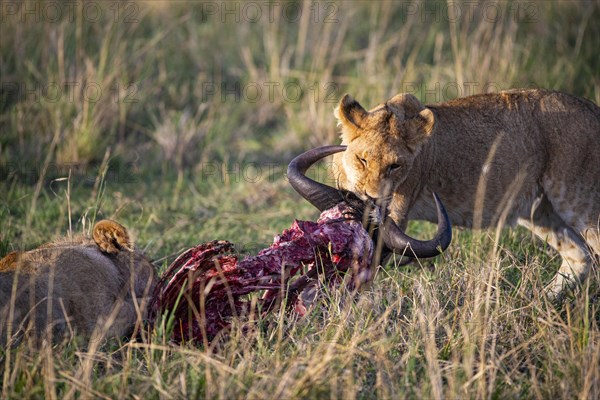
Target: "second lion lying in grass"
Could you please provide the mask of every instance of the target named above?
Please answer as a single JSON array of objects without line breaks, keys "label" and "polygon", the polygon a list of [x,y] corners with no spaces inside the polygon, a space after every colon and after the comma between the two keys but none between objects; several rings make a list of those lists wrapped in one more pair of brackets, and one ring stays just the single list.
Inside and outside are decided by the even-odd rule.
[{"label": "second lion lying in grass", "polygon": [[120,336],[130,333],[136,324],[146,317],[146,304],[156,282],[156,272],[151,263],[133,246],[128,231],[121,225],[111,220],[102,220],[94,226],[92,239],[83,236],[58,240],[29,251],[10,253],[0,261],[0,345],[27,333],[37,340],[50,333],[55,338],[62,338],[74,333],[83,335]]}]

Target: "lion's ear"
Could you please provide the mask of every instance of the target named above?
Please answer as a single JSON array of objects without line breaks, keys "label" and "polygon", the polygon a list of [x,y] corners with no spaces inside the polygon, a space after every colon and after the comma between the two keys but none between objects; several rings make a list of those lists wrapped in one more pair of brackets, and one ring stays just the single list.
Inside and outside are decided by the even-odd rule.
[{"label": "lion's ear", "polygon": [[95,242],[104,253],[115,254],[122,250],[134,251],[133,244],[126,228],[115,221],[109,220],[103,220],[96,223],[93,229],[93,238]]},{"label": "lion's ear", "polygon": [[413,94],[399,94],[386,102],[386,107],[394,114],[397,132],[403,137],[407,145],[411,151],[415,152],[422,143],[430,137],[434,127],[435,119],[432,111],[424,106]]},{"label": "lion's ear", "polygon": [[424,108],[415,116],[404,122],[404,137],[408,146],[413,152],[416,151],[419,146],[430,137],[433,131],[435,123],[435,118],[433,113],[429,108]]},{"label": "lion's ear", "polygon": [[395,115],[398,121],[402,121],[410,119],[416,117],[418,113],[422,111],[425,107],[414,95],[407,93],[403,93],[395,96],[389,100],[385,103],[386,107]]},{"label": "lion's ear", "polygon": [[358,130],[361,128],[363,120],[367,117],[368,113],[356,100],[346,93],[333,113],[338,120],[338,124],[342,127],[343,132],[342,133],[343,138],[349,141],[355,138],[359,134]]}]

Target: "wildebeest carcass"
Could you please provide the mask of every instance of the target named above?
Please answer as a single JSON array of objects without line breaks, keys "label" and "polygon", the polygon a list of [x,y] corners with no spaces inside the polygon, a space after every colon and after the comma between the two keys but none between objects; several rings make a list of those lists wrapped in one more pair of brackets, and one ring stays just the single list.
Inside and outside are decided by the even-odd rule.
[{"label": "wildebeest carcass", "polygon": [[[332,285],[346,281],[349,288],[355,289],[371,279],[378,263],[373,239],[365,228],[369,219],[364,217],[370,207],[348,192],[343,192],[308,178],[306,172],[310,166],[325,157],[344,150],[345,146],[325,146],[308,151],[293,159],[288,168],[288,181],[298,193],[322,212],[317,222],[295,220],[291,226],[276,237],[272,245],[256,254],[240,260],[231,242],[216,240],[193,247],[182,254],[168,267],[156,287],[150,307],[151,320],[157,321],[162,316],[169,320],[172,328],[171,339],[177,342],[193,340],[209,341],[230,325],[231,318],[249,313],[252,303],[252,294],[260,312],[270,312],[281,304],[302,314],[304,309],[301,293],[320,279],[326,284]],[[398,228],[390,218],[385,218],[377,231],[386,252],[393,251],[420,258],[436,256],[447,248],[451,239],[450,223],[441,201],[434,195],[438,212],[438,229],[435,237],[428,241],[420,241],[408,236]]]}]

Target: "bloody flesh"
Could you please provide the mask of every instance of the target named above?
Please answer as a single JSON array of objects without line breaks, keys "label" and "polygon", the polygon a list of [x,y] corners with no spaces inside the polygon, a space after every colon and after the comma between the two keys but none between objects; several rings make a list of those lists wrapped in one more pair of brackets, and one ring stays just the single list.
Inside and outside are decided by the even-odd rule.
[{"label": "bloody flesh", "polygon": [[193,340],[211,340],[222,330],[228,327],[232,318],[249,312],[252,292],[260,294],[258,301],[264,313],[271,310],[285,298],[285,305],[302,313],[303,307],[300,294],[321,275],[328,284],[339,284],[346,273],[350,273],[349,286],[356,287],[372,278],[371,262],[373,250],[373,242],[352,209],[344,202],[336,206],[324,211],[317,222],[295,220],[291,227],[275,238],[273,244],[256,255],[247,257],[240,261],[235,253],[233,244],[226,241],[213,241],[199,245],[184,252],[169,266],[156,287],[150,307],[150,318],[152,322],[165,313],[172,313],[175,321],[171,339],[177,342]]}]

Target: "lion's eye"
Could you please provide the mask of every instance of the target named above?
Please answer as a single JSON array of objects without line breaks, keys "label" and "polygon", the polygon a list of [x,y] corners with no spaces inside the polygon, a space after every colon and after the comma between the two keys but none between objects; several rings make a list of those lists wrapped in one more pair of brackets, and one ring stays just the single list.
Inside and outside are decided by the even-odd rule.
[{"label": "lion's eye", "polygon": [[357,158],[361,163],[365,168],[367,165],[367,160],[358,156],[357,157]]},{"label": "lion's eye", "polygon": [[389,172],[394,172],[398,171],[401,167],[401,165],[399,164],[391,164],[389,167]]}]

